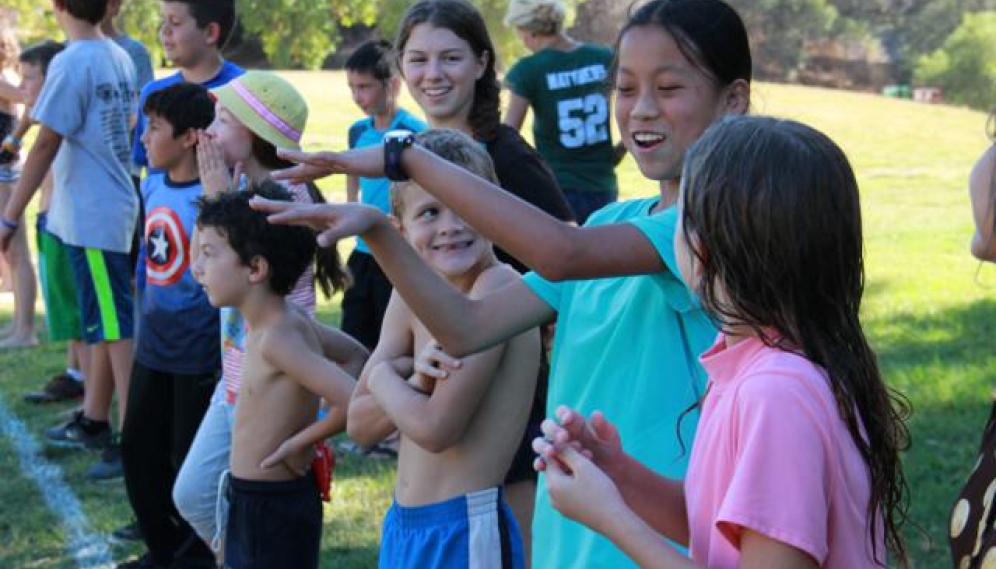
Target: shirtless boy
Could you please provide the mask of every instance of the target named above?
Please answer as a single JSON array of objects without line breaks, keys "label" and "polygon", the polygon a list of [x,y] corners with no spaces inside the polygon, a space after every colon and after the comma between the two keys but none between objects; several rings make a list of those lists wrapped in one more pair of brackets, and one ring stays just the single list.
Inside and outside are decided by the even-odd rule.
[{"label": "shirtless boy", "polygon": [[[378,566],[393,569],[485,568],[524,567],[519,529],[501,494],[500,486],[521,438],[528,417],[540,359],[540,339],[535,329],[462,360],[462,365],[448,374],[446,380],[434,381],[413,371],[412,355],[437,352],[435,341],[396,292],[389,302],[379,342],[363,371],[348,412],[349,436],[362,446],[373,445],[396,428],[402,433],[394,502],[385,518]],[[520,277],[517,272],[496,260],[491,242],[484,239],[439,201],[412,182],[399,182],[391,187],[392,210],[401,233],[422,259],[466,295],[477,298]],[[418,144],[492,182],[496,179],[489,155],[470,138],[454,130],[440,129],[417,135]],[[379,218],[371,223],[388,224],[380,210],[357,204],[342,204],[333,207],[356,208],[354,214]],[[371,232],[373,252],[388,245]],[[405,246],[394,232],[392,246]]]},{"label": "shirtless boy", "polygon": [[[291,195],[272,181],[249,191],[228,193],[202,201],[198,222],[200,254],[194,263],[194,273],[214,306],[235,306],[244,317],[250,330],[246,344],[246,356],[233,431],[230,467],[230,506],[225,548],[225,567],[233,569],[286,567],[317,568],[322,515],[318,488],[307,468],[314,454],[313,444],[345,429],[346,409],[354,384],[353,379],[323,354],[328,351],[327,331],[284,298],[316,255],[315,233],[305,228],[268,225],[264,215],[249,209],[248,200],[255,195],[289,201]],[[329,412],[317,422],[320,398],[329,403]],[[342,343],[355,342],[340,334]]]}]

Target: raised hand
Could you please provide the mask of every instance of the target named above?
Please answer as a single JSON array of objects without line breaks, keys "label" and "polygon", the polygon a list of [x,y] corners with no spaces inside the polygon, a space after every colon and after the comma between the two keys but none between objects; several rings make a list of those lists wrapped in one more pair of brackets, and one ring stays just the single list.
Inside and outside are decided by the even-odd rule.
[{"label": "raised hand", "polygon": [[270,223],[307,226],[319,232],[318,243],[324,247],[330,246],[340,239],[355,235],[361,235],[379,222],[388,223],[387,218],[378,208],[358,203],[339,203],[309,204],[283,201],[254,197],[250,202],[251,208],[270,214],[267,219]]},{"label": "raised hand", "polygon": [[376,178],[384,176],[383,151],[382,146],[373,146],[339,153],[327,151],[311,153],[286,149],[278,149],[278,156],[298,165],[289,169],[274,171],[273,179],[300,183],[312,181],[333,174],[345,174],[364,177]]},{"label": "raised hand", "polygon": [[198,131],[197,157],[200,179],[205,195],[214,196],[227,191],[233,191],[238,188],[242,170],[242,163],[236,163],[234,173],[230,173],[224,158],[224,153],[219,143],[209,134],[204,131]]}]

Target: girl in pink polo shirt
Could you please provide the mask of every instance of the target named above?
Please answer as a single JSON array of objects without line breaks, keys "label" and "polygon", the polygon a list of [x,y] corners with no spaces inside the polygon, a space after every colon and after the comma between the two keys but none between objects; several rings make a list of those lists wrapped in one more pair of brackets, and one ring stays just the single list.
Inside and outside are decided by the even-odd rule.
[{"label": "girl in pink polo shirt", "polygon": [[[761,117],[729,117],[710,127],[685,158],[674,249],[683,279],[722,328],[715,344],[700,357],[709,379],[685,481],[667,479],[651,472],[624,453],[617,431],[598,411],[587,419],[567,408],[558,409],[558,421],[546,420],[543,437],[534,442],[552,502],[559,511],[607,536],[644,568],[809,568],[858,569],[887,566],[887,549],[899,564],[907,566],[906,548],[898,530],[905,517],[908,495],[898,453],[907,445],[906,401],[885,387],[858,318],[864,281],[860,205],[855,177],[843,152],[828,137],[800,123]],[[660,536],[688,545],[691,559],[678,552]]]}]

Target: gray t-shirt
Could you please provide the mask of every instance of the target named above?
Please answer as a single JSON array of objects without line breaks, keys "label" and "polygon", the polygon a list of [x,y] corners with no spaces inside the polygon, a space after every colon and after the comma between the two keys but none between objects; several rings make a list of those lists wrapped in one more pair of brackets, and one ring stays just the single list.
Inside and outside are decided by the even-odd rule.
[{"label": "gray t-shirt", "polygon": [[138,199],[129,174],[129,119],[137,110],[134,66],[126,52],[109,39],[74,40],[51,62],[44,86],[32,112],[33,118],[62,136],[63,140],[52,167],[54,187],[47,223],[48,230],[70,245],[126,253],[130,250],[138,211]]},{"label": "gray t-shirt", "polygon": [[148,50],[143,44],[126,34],[111,38],[118,45],[127,52],[133,63],[136,73],[136,78],[137,92],[140,92],[145,85],[153,80],[154,76],[150,54]]}]

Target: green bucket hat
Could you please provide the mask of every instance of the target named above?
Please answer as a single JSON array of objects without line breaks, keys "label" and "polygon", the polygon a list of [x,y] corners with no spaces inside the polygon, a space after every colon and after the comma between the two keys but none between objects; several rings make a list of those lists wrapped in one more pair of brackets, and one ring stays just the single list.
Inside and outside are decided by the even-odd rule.
[{"label": "green bucket hat", "polygon": [[210,90],[216,100],[250,130],[259,137],[279,148],[288,148],[300,150],[300,141],[308,116],[308,105],[298,91],[287,81],[272,72],[260,71],[249,71],[224,85]]}]

